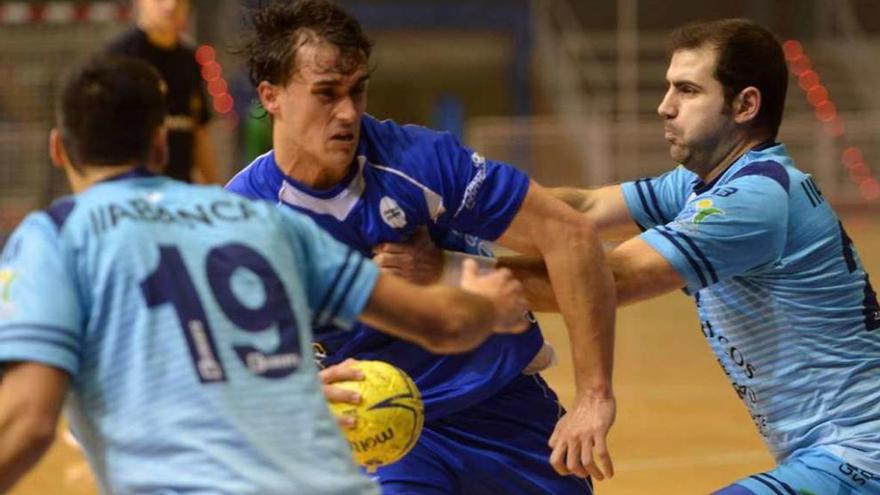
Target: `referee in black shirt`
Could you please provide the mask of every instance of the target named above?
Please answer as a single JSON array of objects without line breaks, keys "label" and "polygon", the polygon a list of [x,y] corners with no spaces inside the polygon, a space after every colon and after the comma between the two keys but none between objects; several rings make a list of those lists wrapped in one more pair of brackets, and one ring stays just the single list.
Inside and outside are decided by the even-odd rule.
[{"label": "referee in black shirt", "polygon": [[206,128],[210,115],[199,66],[194,57],[194,50],[184,44],[180,36],[186,27],[190,4],[188,0],[133,0],[136,16],[136,26],[125,32],[111,42],[108,47],[108,52],[138,57],[152,64],[161,74],[167,85],[166,97],[168,108],[166,123],[168,131],[169,156],[164,175],[187,182],[220,183],[214,152]]}]

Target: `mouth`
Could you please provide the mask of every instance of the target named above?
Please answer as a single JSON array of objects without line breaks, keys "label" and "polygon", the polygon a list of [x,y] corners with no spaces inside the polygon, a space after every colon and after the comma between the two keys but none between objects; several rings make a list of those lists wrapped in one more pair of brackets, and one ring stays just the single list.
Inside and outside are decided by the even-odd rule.
[{"label": "mouth", "polygon": [[331,135],[331,141],[346,143],[350,143],[354,142],[355,136],[354,132],[342,132],[344,133],[339,133]]}]

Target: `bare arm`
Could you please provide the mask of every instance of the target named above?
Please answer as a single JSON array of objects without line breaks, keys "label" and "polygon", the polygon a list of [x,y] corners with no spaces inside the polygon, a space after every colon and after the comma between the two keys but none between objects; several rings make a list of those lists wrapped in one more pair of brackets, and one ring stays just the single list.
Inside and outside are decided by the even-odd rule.
[{"label": "bare arm", "polygon": [[54,438],[58,420],[67,389],[68,375],[63,371],[44,365],[26,362],[7,365],[0,382],[0,492],[6,492],[37,462],[49,447]]},{"label": "bare arm", "polygon": [[[625,242],[607,254],[608,264],[612,271],[616,287],[618,307],[649,299],[684,287],[686,283],[667,260],[642,239],[635,237]],[[512,256],[499,259],[499,267],[508,268],[523,285],[530,307],[537,311],[559,312],[545,264],[541,258],[530,256]]]},{"label": "bare arm", "polygon": [[[533,182],[513,222],[497,243],[522,253],[540,256],[545,260],[553,291],[568,329],[575,369],[576,398],[574,406],[558,427],[552,460],[558,472],[593,476],[599,479],[614,474],[605,439],[617,412],[612,387],[615,303],[616,298],[611,273],[604,261],[604,253],[593,222],[554,198],[539,184]],[[592,457],[594,447],[603,466],[601,471]]]},{"label": "bare arm", "polygon": [[497,270],[488,275],[478,276],[476,263],[471,261],[465,266],[461,289],[441,284],[424,286],[416,285],[396,276],[385,273],[380,275],[365,309],[360,318],[364,322],[397,337],[414,342],[434,352],[443,353],[465,352],[476,347],[493,333],[517,333],[525,330],[528,326],[525,318],[526,302],[520,285],[508,270]]},{"label": "bare arm", "polygon": [[549,188],[550,193],[579,212],[585,214],[591,219],[598,230],[603,240],[624,240],[638,234],[638,227],[632,219],[626,204],[620,184],[593,189],[584,189],[565,187]]},{"label": "bare arm", "polygon": [[194,170],[199,180],[197,182],[208,184],[222,184],[221,178],[217,168],[216,159],[216,155],[206,126],[202,125],[195,128],[193,134],[193,150]]}]

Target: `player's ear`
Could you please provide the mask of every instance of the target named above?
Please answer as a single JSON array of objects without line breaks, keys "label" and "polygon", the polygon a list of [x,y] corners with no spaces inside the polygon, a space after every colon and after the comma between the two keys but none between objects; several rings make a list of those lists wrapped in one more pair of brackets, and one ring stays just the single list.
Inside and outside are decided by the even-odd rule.
[{"label": "player's ear", "polygon": [[262,105],[270,115],[275,116],[277,115],[280,109],[280,103],[278,100],[278,94],[282,87],[270,83],[267,81],[261,81],[257,87],[257,91]]},{"label": "player's ear", "polygon": [[61,132],[58,128],[54,128],[50,131],[49,142],[49,152],[50,158],[54,166],[64,169],[66,166],[71,164],[61,136]]},{"label": "player's ear", "polygon": [[744,124],[754,121],[757,117],[761,106],[762,100],[760,90],[753,86],[748,86],[741,91],[735,98],[733,102],[733,113],[735,122],[739,124]]}]

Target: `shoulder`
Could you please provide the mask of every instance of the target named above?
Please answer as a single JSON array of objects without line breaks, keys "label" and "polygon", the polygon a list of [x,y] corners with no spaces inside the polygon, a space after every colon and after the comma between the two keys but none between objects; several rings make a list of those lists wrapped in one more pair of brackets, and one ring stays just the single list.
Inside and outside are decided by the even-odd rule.
[{"label": "shoulder", "polygon": [[362,124],[367,150],[395,156],[403,156],[415,154],[428,154],[461,147],[457,139],[451,133],[440,131],[417,125],[409,124],[403,125],[391,120],[378,120],[371,116],[365,115]]},{"label": "shoulder", "polygon": [[274,160],[272,150],[258,157],[234,176],[225,186],[225,190],[244,196],[251,198],[260,198],[267,199],[274,196],[277,192],[276,188],[272,187],[272,170],[269,168]]},{"label": "shoulder", "polygon": [[56,200],[47,208],[43,211],[58,231],[61,231],[74,209],[77,203],[75,196],[66,196]]},{"label": "shoulder", "polygon": [[126,30],[114,38],[107,44],[106,49],[109,53],[124,54],[137,54],[142,48],[146,40],[144,33],[135,27]]},{"label": "shoulder", "polygon": [[[766,187],[775,184],[782,188],[786,193],[789,192],[791,178],[787,169],[783,164],[778,161],[771,159],[759,159],[745,165],[733,173],[726,184],[754,184],[758,187],[762,186]],[[746,180],[750,178],[755,179],[766,179],[764,180]]]}]

